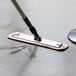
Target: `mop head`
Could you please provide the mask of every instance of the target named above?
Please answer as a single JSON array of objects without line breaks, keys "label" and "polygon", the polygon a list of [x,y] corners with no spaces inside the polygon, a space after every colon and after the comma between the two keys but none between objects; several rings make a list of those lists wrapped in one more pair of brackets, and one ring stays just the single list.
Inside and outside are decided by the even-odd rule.
[{"label": "mop head", "polygon": [[58,42],[56,41],[51,40],[43,38],[41,39],[43,40],[39,41],[34,40],[34,36],[32,35],[26,34],[19,32],[15,32],[13,33],[9,35],[8,34],[8,38],[13,40],[22,42],[34,45],[47,48],[55,50],[57,50],[61,51],[67,49],[69,46],[67,44]]}]

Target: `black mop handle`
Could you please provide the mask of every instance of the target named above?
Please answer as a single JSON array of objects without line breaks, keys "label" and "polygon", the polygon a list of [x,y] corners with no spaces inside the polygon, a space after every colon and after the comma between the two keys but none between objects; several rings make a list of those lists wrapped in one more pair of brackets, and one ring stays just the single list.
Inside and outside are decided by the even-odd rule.
[{"label": "black mop handle", "polygon": [[37,32],[37,31],[33,25],[31,23],[28,18],[24,13],[20,7],[16,0],[11,0],[12,2],[15,6],[18,11],[22,17],[24,21],[27,25],[29,29],[34,36],[36,38],[40,38],[36,40],[41,41],[41,39],[38,33]]}]

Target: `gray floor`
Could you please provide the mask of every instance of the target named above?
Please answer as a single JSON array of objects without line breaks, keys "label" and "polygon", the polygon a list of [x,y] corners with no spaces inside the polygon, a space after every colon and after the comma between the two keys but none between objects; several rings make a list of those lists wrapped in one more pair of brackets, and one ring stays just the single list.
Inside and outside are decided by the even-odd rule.
[{"label": "gray floor", "polygon": [[26,33],[30,33],[27,27],[22,20],[21,17],[11,2],[11,0],[0,0],[0,76],[76,76],[76,58],[75,60],[76,54],[76,45],[72,44],[67,38],[68,33],[74,28],[76,27],[76,1],[74,0],[62,0],[64,1],[58,0],[17,0],[22,8],[26,14],[30,19],[30,20],[37,29],[41,36],[44,37],[51,39],[69,44],[70,47],[64,52],[59,52],[49,49],[39,47],[31,45],[28,45],[23,43],[17,42],[10,40],[7,39],[7,35],[12,32],[17,31],[25,32]]}]

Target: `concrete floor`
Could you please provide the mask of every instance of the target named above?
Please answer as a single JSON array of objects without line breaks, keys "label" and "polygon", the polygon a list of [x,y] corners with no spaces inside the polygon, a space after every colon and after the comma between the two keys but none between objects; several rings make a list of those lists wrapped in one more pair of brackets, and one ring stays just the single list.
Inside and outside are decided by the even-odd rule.
[{"label": "concrete floor", "polygon": [[51,39],[69,44],[70,47],[64,52],[58,52],[54,50],[43,48],[35,46],[22,43],[10,40],[7,39],[7,35],[12,32],[17,31],[25,32],[26,33],[30,33],[27,27],[23,21],[22,21],[21,17],[11,2],[11,0],[0,0],[0,76],[76,76],[76,45],[72,44],[67,38],[68,33],[74,28],[76,27],[76,1],[74,0],[62,0],[64,1],[58,0],[21,0],[17,0],[24,11],[29,18],[30,20],[37,29],[41,36],[44,37]]}]

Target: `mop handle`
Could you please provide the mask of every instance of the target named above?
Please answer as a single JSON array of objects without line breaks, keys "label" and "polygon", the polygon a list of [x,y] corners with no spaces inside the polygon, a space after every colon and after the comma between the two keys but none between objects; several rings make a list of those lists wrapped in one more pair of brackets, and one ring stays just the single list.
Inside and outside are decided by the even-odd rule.
[{"label": "mop handle", "polygon": [[13,3],[20,14],[24,21],[27,25],[29,29],[34,36],[34,37],[38,37],[39,38],[40,37],[38,33],[37,32],[37,31],[34,26],[33,26],[28,18],[24,13],[20,7],[16,0],[11,0],[12,2]]}]

